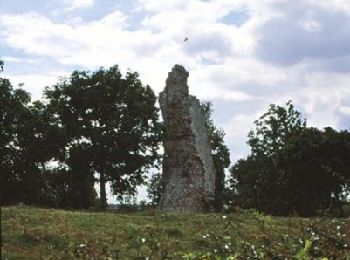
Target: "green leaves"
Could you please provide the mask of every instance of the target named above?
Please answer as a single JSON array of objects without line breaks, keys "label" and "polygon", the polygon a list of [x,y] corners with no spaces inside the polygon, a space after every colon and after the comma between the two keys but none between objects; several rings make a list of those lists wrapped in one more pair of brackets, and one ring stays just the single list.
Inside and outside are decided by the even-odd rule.
[{"label": "green leaves", "polygon": [[350,171],[350,151],[349,132],[343,131],[338,132],[331,128],[326,128],[322,131],[316,128],[306,127],[306,120],[301,118],[301,114],[295,110],[290,100],[285,107],[270,105],[268,111],[255,122],[256,128],[248,134],[248,143],[251,147],[251,154],[246,159],[238,161],[231,169],[231,187],[239,193],[239,203],[244,207],[252,207],[271,214],[284,215],[297,213],[304,216],[315,214],[316,210],[324,209],[333,204],[339,208],[341,197],[349,193],[349,186],[346,177]]},{"label": "green leaves", "polygon": [[[130,72],[123,78],[117,65],[107,69],[101,68],[94,72],[74,71],[69,79],[65,79],[51,88],[46,89],[45,95],[49,101],[49,109],[61,123],[66,132],[67,140],[65,152],[64,160],[72,169],[71,154],[71,146],[84,144],[89,146],[90,155],[87,159],[92,171],[100,174],[101,184],[101,189],[104,190],[104,181],[111,181],[114,193],[120,195],[134,193],[137,185],[143,183],[145,170],[153,166],[158,158],[157,151],[161,128],[158,118],[158,110],[155,106],[156,97],[149,86],[143,86],[136,73]],[[85,171],[85,175],[91,175],[90,171]],[[104,202],[107,198],[101,198]]]}]

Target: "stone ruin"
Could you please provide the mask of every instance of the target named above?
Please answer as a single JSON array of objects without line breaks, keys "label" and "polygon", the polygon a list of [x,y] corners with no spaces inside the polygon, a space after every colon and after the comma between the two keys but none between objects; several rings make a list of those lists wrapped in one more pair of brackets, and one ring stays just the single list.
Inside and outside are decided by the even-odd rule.
[{"label": "stone ruin", "polygon": [[165,88],[160,94],[159,100],[162,114],[166,129],[166,137],[164,143],[163,180],[163,191],[160,203],[160,209],[167,211],[196,212],[205,211],[211,209],[214,200],[215,192],[215,171],[214,164],[211,152],[211,148],[205,125],[205,118],[201,109],[199,100],[195,96],[189,95],[189,88],[187,84],[189,73],[180,65],[175,65],[172,70],[168,75]]}]

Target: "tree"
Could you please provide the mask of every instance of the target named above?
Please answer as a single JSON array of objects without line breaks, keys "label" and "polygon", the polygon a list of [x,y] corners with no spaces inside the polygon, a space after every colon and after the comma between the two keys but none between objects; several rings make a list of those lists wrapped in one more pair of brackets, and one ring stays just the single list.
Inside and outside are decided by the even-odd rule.
[{"label": "tree", "polygon": [[[85,161],[93,171],[99,174],[101,206],[102,209],[106,209],[106,182],[110,180],[114,194],[121,196],[126,193],[131,194],[136,192],[136,186],[144,182],[146,169],[153,166],[158,157],[157,151],[161,127],[158,121],[158,111],[155,106],[156,98],[150,86],[143,86],[136,73],[130,72],[123,78],[117,65],[107,69],[101,68],[95,72],[91,73],[84,71],[74,71],[69,79],[65,79],[45,91],[45,95],[49,102],[49,110],[59,119],[59,123],[65,130],[67,137],[66,148],[62,151],[60,160],[66,163],[69,168],[73,170],[75,163],[72,147],[84,145],[89,152],[89,157]],[[88,168],[77,170],[88,178],[92,178]]]},{"label": "tree", "polygon": [[162,184],[162,178],[161,173],[157,172],[151,176],[147,189],[148,197],[151,201],[151,205],[158,205],[158,204],[160,201],[161,196],[163,187]]},{"label": "tree", "polygon": [[1,176],[0,174],[1,182],[1,205],[15,202],[19,200],[21,196],[16,192],[21,174],[15,171],[15,168],[21,160],[18,144],[17,133],[18,124],[20,124],[20,118],[27,110],[26,105],[29,101],[29,97],[28,93],[14,90],[9,80],[8,79],[0,78],[0,151],[0,168]]},{"label": "tree", "polygon": [[348,173],[349,165],[347,157],[349,150],[348,142],[344,142],[346,134],[337,132],[331,128],[327,128],[323,131],[313,128],[306,127],[306,120],[301,119],[301,114],[295,110],[291,102],[287,102],[286,108],[272,104],[267,112],[255,122],[256,129],[250,132],[248,143],[251,147],[251,154],[245,159],[240,160],[230,169],[231,175],[231,187],[237,191],[240,205],[249,208],[255,208],[271,214],[284,215],[295,213],[306,216],[314,214],[317,209],[321,209],[328,206],[332,197],[339,199],[341,187],[345,187],[341,177]]},{"label": "tree", "polygon": [[47,183],[41,169],[45,168],[45,162],[49,160],[57,148],[55,145],[59,139],[56,135],[54,139],[49,137],[53,134],[52,127],[48,124],[43,112],[43,105],[39,102],[30,103],[31,99],[29,93],[21,89],[14,89],[9,80],[0,78],[0,158],[1,162],[0,166],[2,190],[1,195],[1,204],[8,204],[20,201],[30,204],[36,203],[41,205],[49,202],[48,200]]}]

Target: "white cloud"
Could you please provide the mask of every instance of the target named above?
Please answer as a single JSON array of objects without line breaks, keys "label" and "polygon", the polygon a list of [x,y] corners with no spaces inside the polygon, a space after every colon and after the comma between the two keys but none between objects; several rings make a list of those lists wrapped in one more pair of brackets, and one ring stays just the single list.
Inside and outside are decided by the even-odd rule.
[{"label": "white cloud", "polygon": [[[297,3],[284,0],[268,0],[264,1],[248,0],[214,0],[210,1],[188,0],[159,1],[155,0],[134,0],[138,9],[124,12],[114,9],[100,19],[90,21],[76,17],[64,23],[55,22],[45,15],[37,13],[29,13],[17,15],[5,14],[0,15],[0,33],[3,45],[43,59],[53,59],[62,66],[94,69],[100,66],[119,64],[124,72],[129,68],[139,72],[142,81],[152,86],[157,94],[163,89],[168,72],[175,63],[183,64],[190,72],[189,84],[191,93],[203,99],[214,101],[215,120],[226,132],[226,141],[230,145],[233,161],[249,150],[245,144],[247,133],[253,126],[253,121],[266,110],[270,103],[285,104],[290,98],[313,126],[324,127],[328,125],[339,127],[336,117],[340,113],[347,115],[346,109],[350,105],[343,102],[350,99],[350,77],[348,72],[350,67],[349,15],[350,6],[343,1],[306,0]],[[36,75],[25,76],[19,72],[10,76],[18,82],[24,82],[28,89],[38,94],[40,87],[56,82],[59,72],[41,75],[39,70]],[[223,18],[238,12],[246,13],[245,18],[241,23],[223,23]],[[93,5],[92,1],[74,1],[73,6],[87,7]],[[136,26],[133,15],[144,17]],[[186,42],[182,41],[186,37],[190,39]],[[133,23],[133,30],[129,29]]]},{"label": "white cloud", "polygon": [[349,115],[350,117],[350,106],[341,106],[340,108],[339,106],[339,111],[344,114],[347,115]]},{"label": "white cloud", "polygon": [[76,10],[74,9],[87,8],[92,7],[94,3],[94,0],[63,0],[64,2],[67,6],[66,10],[69,11]]},{"label": "white cloud", "polygon": [[69,75],[65,72],[59,71],[61,72],[49,72],[45,74],[47,75],[37,74],[10,74],[4,73],[3,77],[8,78],[11,80],[11,84],[15,87],[19,87],[19,84],[23,83],[25,84],[21,87],[30,93],[31,93],[32,100],[37,100],[42,98],[43,92],[43,88],[46,86],[51,86],[56,83],[58,82],[59,78],[64,76],[68,76]]},{"label": "white cloud", "polygon": [[10,56],[5,56],[1,57],[2,59],[5,63],[10,62],[17,63],[21,61],[21,59],[16,57]]}]

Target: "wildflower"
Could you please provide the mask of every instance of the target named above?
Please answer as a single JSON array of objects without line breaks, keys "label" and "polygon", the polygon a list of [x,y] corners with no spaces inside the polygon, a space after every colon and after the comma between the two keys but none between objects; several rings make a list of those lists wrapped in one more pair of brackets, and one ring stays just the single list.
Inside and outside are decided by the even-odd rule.
[{"label": "wildflower", "polygon": [[145,238],[141,238],[141,242],[144,243],[145,243],[146,239]]},{"label": "wildflower", "polygon": [[225,244],[224,247],[227,251],[229,249],[229,245],[227,244]]},{"label": "wildflower", "polygon": [[222,218],[225,219],[228,217],[225,215],[223,215]]},{"label": "wildflower", "polygon": [[335,228],[338,230],[340,230],[341,227],[339,225]]}]

